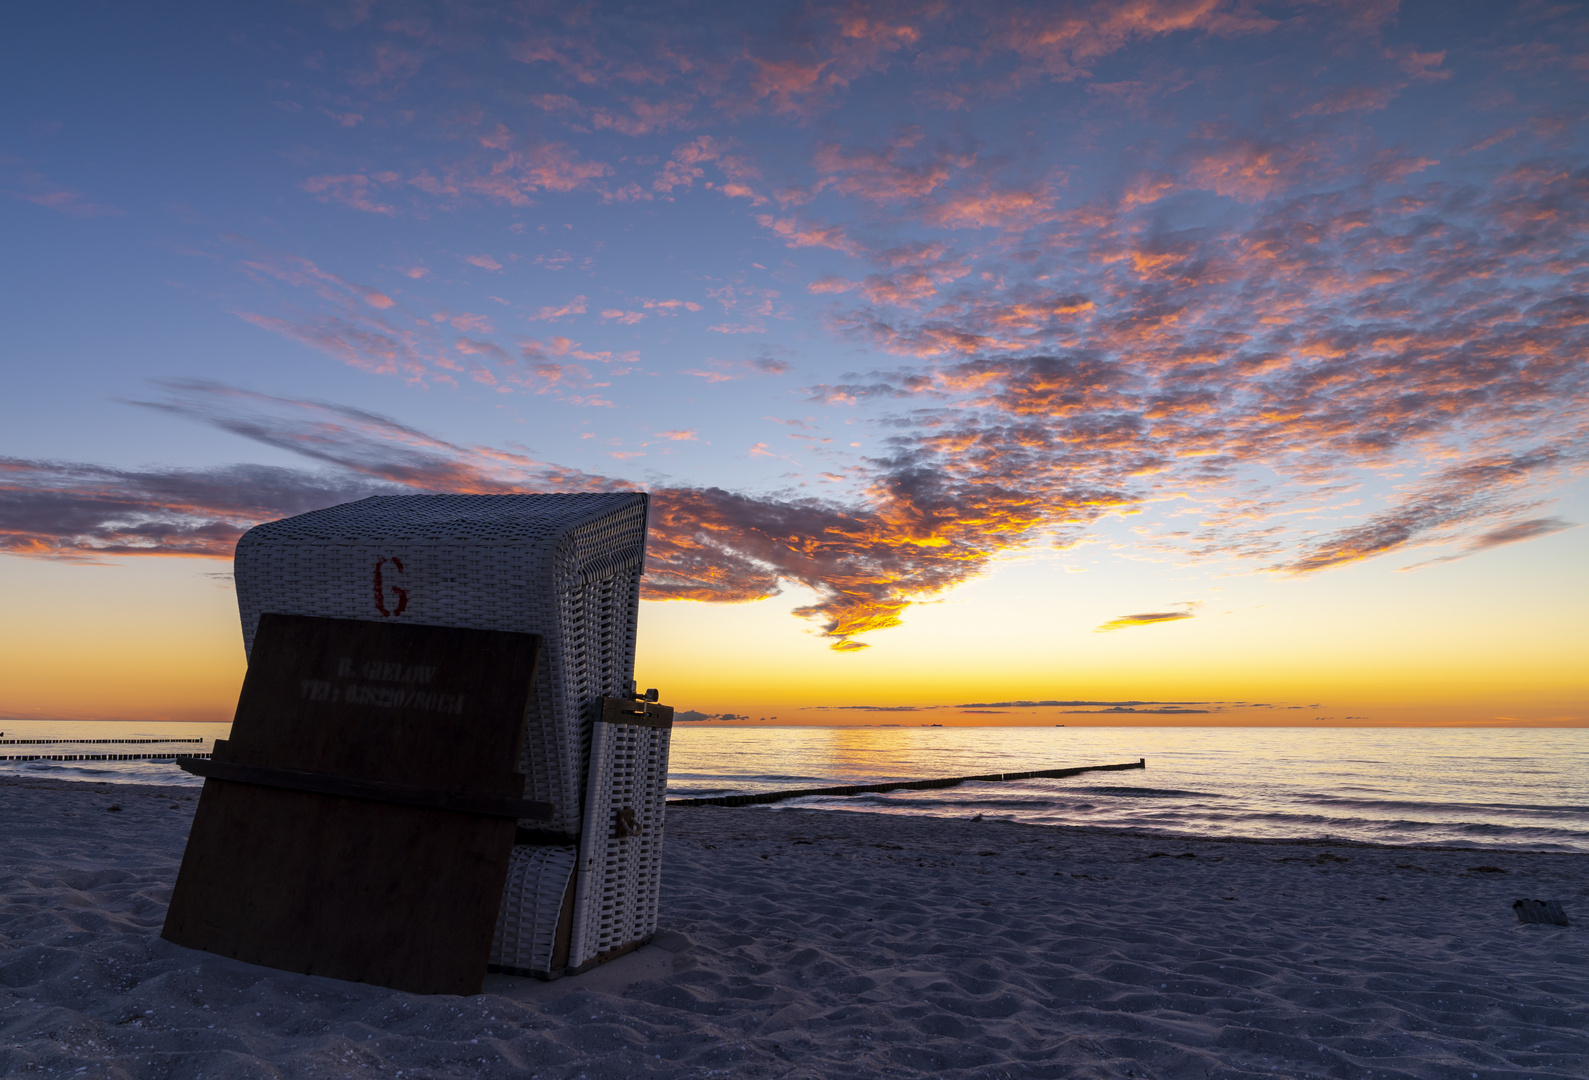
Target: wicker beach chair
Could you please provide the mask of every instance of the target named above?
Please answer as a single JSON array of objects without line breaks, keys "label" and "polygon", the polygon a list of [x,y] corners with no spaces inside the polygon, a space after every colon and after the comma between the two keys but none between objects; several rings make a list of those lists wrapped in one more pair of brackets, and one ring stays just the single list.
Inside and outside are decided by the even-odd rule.
[{"label": "wicker beach chair", "polygon": [[512,857],[492,953],[492,969],[549,978],[625,951],[654,931],[670,724],[658,722],[656,706],[603,712],[603,701],[631,702],[639,583],[644,559],[647,495],[622,493],[379,496],[263,524],[247,532],[236,547],[235,574],[245,647],[250,649],[260,613],[270,612],[527,632],[542,635],[543,646],[521,763],[528,798],[553,804],[551,822],[526,823]]}]

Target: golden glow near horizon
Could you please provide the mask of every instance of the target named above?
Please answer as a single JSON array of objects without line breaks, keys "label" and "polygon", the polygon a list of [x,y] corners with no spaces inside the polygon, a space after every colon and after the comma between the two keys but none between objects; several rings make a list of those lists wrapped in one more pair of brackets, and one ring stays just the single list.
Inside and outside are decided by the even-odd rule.
[{"label": "golden glow near horizon", "polygon": [[[1170,567],[1098,560],[1084,573],[1067,572],[1054,555],[1012,561],[914,611],[903,625],[874,635],[870,650],[838,654],[790,611],[806,600],[798,592],[744,605],[643,602],[636,676],[678,709],[782,724],[1131,725],[1415,725],[1588,726],[1582,616],[1573,606],[1547,603],[1562,586],[1533,551],[1515,549],[1410,574],[1370,563],[1308,578],[1203,577]],[[218,560],[113,560],[98,566],[0,558],[0,586],[9,598],[7,619],[0,623],[0,717],[183,720],[229,720],[245,665],[228,563]],[[1193,614],[1188,619],[1104,633],[1096,628],[1128,609],[1166,607],[1166,596]],[[1404,618],[1364,617],[1362,596],[1376,595],[1375,612],[1404,612]],[[1029,707],[1007,703],[1048,700],[1096,702],[1101,705]],[[1541,542],[1575,546],[1571,533]]]}]

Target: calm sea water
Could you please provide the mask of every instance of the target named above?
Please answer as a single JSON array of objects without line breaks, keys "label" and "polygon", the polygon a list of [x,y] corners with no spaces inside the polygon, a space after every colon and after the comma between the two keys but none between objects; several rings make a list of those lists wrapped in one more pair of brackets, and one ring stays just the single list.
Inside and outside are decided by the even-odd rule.
[{"label": "calm sea water", "polygon": [[[0,720],[0,775],[40,776],[69,780],[202,786],[202,779],[179,770],[172,759],[175,754],[209,753],[216,738],[226,738],[230,723],[147,723],[66,721],[47,722]],[[114,755],[121,758],[131,755],[165,760],[14,760],[26,756],[105,758]]]},{"label": "calm sea water", "polygon": [[690,796],[1125,762],[1146,758],[1147,769],[1015,782],[965,784],[952,789],[799,800],[788,805],[945,816],[983,815],[1037,823],[1099,825],[1175,834],[1279,838],[1338,838],[1382,843],[1589,851],[1589,731],[1464,729],[1005,728],[685,728],[674,737],[669,793]]},{"label": "calm sea water", "polygon": [[[1589,730],[1410,729],[699,727],[676,727],[669,794],[682,797],[1148,760],[1146,770],[836,798],[810,798],[757,810],[774,814],[786,806],[961,817],[977,814],[1025,822],[1100,825],[1171,834],[1279,838],[1333,838],[1386,843],[1589,852]],[[204,743],[0,745],[0,753],[171,753],[205,749],[228,725],[43,723],[7,722],[4,738],[202,738]],[[199,784],[168,761],[0,761],[0,773],[118,782]]]}]

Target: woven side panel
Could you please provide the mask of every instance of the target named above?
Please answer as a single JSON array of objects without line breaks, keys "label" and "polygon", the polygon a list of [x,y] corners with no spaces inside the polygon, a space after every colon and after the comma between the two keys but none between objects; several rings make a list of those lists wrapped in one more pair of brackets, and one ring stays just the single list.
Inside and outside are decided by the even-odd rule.
[{"label": "woven side panel", "polygon": [[[570,961],[574,967],[655,932],[660,889],[666,786],[671,729],[599,722],[594,728],[585,812],[586,827],[581,839]],[[619,811],[632,809],[640,833],[619,837],[617,825]]]},{"label": "woven side panel", "polygon": [[[568,775],[587,777],[592,729],[605,697],[627,698],[632,687],[640,572],[636,570],[593,580],[587,579],[578,587],[560,593],[559,615],[567,644],[561,658],[560,681],[566,689],[568,717],[578,720],[566,728],[566,738],[558,743],[559,751],[567,756]],[[526,755],[531,751],[532,739],[526,738]]]},{"label": "woven side panel", "polygon": [[550,973],[557,926],[567,888],[574,870],[577,856],[574,847],[517,846],[513,849],[505,891],[492,946],[490,964],[519,971]]}]

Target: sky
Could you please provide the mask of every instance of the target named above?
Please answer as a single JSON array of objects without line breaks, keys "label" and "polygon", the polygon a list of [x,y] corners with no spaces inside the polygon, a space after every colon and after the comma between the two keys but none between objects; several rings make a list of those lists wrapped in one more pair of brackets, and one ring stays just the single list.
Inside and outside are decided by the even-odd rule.
[{"label": "sky", "polygon": [[245,668],[228,559],[250,525],[377,493],[648,490],[653,501],[636,676],[688,716],[757,723],[1589,725],[1589,301],[1588,6],[1581,3],[1199,0],[1001,3],[435,3],[362,0],[265,5],[67,3],[16,8],[0,41],[0,553],[0,719],[226,720]]}]

